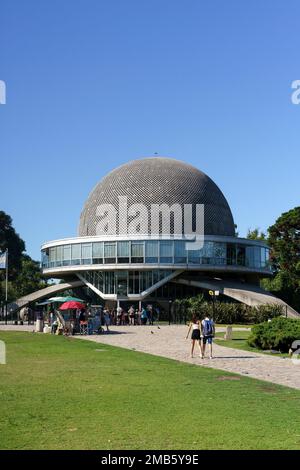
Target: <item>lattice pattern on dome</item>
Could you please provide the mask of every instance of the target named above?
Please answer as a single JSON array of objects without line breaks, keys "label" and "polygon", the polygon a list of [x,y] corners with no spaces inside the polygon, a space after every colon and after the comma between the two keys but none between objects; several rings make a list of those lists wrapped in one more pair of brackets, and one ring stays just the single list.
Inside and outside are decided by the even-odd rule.
[{"label": "lattice pattern on dome", "polygon": [[[224,196],[216,184],[204,173],[190,165],[183,162],[168,158],[156,157],[132,161],[117,168],[111,172],[99,182],[89,196],[81,214],[79,228],[79,236],[91,236],[98,235],[96,227],[101,217],[97,215],[97,207],[102,204],[112,204],[117,210],[119,203],[118,196],[127,196],[128,206],[135,204],[145,204],[150,215],[151,204],[166,204],[170,206],[177,203],[181,205],[182,209],[184,204],[193,204],[193,208],[198,204],[204,204],[204,231],[206,235],[213,235],[234,236],[235,232],[233,217],[229,206]],[[195,230],[196,214],[193,210],[193,230]],[[171,226],[170,233],[174,234],[174,222],[171,217]],[[160,219],[158,233],[162,233],[162,220]],[[117,224],[117,234],[122,235]],[[136,217],[128,217],[128,223]],[[148,232],[150,226],[149,219]]]}]

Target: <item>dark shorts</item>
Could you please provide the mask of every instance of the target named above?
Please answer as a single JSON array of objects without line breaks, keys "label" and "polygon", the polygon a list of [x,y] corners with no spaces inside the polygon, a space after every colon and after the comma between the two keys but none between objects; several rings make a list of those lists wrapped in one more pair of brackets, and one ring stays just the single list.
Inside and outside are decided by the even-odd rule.
[{"label": "dark shorts", "polygon": [[196,329],[192,331],[192,334],[191,339],[194,340],[200,340],[200,330],[198,329]]},{"label": "dark shorts", "polygon": [[213,340],[213,336],[204,336],[203,339],[203,344],[212,344]]}]

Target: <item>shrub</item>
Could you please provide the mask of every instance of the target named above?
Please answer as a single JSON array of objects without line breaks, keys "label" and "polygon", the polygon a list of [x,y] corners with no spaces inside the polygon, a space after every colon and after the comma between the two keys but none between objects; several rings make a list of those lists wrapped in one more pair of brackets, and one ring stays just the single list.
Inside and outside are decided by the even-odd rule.
[{"label": "shrub", "polygon": [[221,303],[216,305],[215,311],[215,315],[212,314],[216,323],[226,323],[230,324],[237,323],[259,323],[265,321],[269,319],[274,318],[283,314],[283,310],[281,306],[275,305],[263,305],[255,307],[248,306],[244,304],[232,303]]},{"label": "shrub", "polygon": [[227,323],[225,324],[242,323],[247,322],[245,315],[245,307],[243,304],[233,303],[222,303],[216,302],[214,309],[210,302],[207,306],[210,314],[216,323]]},{"label": "shrub", "polygon": [[263,305],[256,307],[251,307],[241,303],[225,302],[215,301],[215,308],[212,302],[205,301],[203,296],[196,296],[198,297],[177,300],[175,301],[176,311],[180,318],[185,318],[189,321],[192,317],[193,313],[195,313],[201,318],[208,314],[213,318],[216,323],[226,324],[243,323],[260,323],[269,319],[279,316],[283,314],[283,308],[278,305]]},{"label": "shrub", "polygon": [[275,318],[268,322],[264,322],[254,326],[247,341],[250,346],[265,350],[268,349],[273,349],[282,352],[288,352],[294,340],[300,340],[300,321],[295,319],[290,319],[282,317]]},{"label": "shrub", "polygon": [[246,306],[245,317],[248,323],[260,323],[283,315],[284,311],[283,306],[277,304],[269,305],[261,305],[256,307],[252,307]]}]

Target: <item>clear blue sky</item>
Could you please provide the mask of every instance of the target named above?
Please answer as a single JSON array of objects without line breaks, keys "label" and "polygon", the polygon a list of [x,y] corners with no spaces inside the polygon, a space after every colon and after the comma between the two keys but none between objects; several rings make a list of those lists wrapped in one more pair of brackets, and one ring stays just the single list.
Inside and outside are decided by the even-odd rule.
[{"label": "clear blue sky", "polygon": [[125,0],[2,0],[0,23],[0,78],[7,84],[7,105],[0,105],[0,147],[1,167],[0,208],[12,216],[15,228],[26,242],[28,253],[39,260],[40,244],[47,240],[76,235],[81,208],[90,191],[100,178],[116,166],[129,160],[156,153],[187,161],[208,174],[219,186],[229,201],[241,237],[245,237],[248,227],[266,229],[284,211],[299,205],[300,139],[300,107],[291,103],[291,82],[300,78],[299,36],[300,2],[287,0]]}]

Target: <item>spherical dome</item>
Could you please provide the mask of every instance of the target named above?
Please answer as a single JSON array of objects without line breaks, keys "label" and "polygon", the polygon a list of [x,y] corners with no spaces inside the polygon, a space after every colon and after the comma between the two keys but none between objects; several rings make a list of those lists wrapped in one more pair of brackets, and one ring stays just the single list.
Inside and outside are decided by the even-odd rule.
[{"label": "spherical dome", "polygon": [[[134,204],[143,204],[150,211],[151,204],[166,204],[170,206],[179,203],[184,211],[184,204],[192,204],[194,208],[196,204],[204,204],[204,235],[235,236],[234,222],[230,208],[223,194],[216,184],[204,173],[192,166],[184,162],[169,158],[153,157],[131,161],[113,170],[99,182],[89,196],[81,213],[79,229],[79,236],[97,236],[97,225],[100,218],[97,209],[100,205],[111,204],[117,209],[119,205],[119,196],[127,196],[128,207]],[[117,234],[122,235],[121,230],[117,229]]]}]

